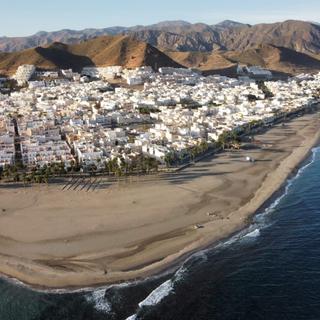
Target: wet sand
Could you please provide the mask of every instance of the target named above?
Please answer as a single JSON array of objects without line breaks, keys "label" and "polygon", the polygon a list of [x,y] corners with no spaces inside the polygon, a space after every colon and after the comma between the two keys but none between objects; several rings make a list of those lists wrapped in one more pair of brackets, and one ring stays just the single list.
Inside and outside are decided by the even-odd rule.
[{"label": "wet sand", "polygon": [[[52,288],[84,287],[125,281],[150,276],[178,263],[193,252],[225,238],[246,225],[249,219],[283,184],[290,175],[308,155],[312,147],[318,143],[320,132],[319,113],[301,117],[288,122],[283,126],[279,124],[265,133],[255,136],[257,143],[248,150],[228,151],[205,159],[179,173],[145,177],[133,177],[118,183],[111,183],[106,179],[94,190],[62,190],[63,185],[57,185],[25,187],[21,186],[14,188],[4,184],[0,184],[0,272],[34,286]],[[249,155],[256,159],[255,163],[246,162],[244,158]],[[204,228],[194,228],[198,224]]]}]

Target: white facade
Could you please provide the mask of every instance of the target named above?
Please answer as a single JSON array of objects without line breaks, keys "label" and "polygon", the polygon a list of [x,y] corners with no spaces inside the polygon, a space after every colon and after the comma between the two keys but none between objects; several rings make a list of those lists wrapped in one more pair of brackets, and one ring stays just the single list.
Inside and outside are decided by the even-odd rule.
[{"label": "white facade", "polygon": [[19,85],[22,85],[28,82],[33,75],[35,73],[36,69],[34,65],[21,65],[23,66],[19,66],[13,78],[17,81]]}]

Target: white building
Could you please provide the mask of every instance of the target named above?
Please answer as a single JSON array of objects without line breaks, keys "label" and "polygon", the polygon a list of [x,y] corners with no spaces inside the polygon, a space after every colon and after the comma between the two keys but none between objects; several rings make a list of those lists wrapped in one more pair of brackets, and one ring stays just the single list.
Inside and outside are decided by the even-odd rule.
[{"label": "white building", "polygon": [[17,84],[22,85],[28,82],[33,75],[35,73],[36,69],[34,65],[23,65],[19,66],[14,76],[12,77],[19,83]]}]

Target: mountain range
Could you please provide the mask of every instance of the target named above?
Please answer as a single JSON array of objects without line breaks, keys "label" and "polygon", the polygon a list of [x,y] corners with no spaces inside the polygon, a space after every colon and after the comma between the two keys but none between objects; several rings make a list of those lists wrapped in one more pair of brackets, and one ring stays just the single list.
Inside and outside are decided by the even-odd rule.
[{"label": "mountain range", "polygon": [[[45,46],[55,42],[61,42],[67,44],[71,44],[78,43],[96,37],[107,35],[133,35],[140,40],[145,41],[152,45],[157,46],[156,39],[152,39],[153,35],[160,38],[158,42],[163,43],[165,47],[173,49],[173,42],[177,39],[181,39],[181,46],[193,51],[201,48],[204,50],[208,49],[210,45],[205,45],[200,43],[196,44],[197,40],[192,38],[203,33],[214,34],[214,38],[221,32],[228,28],[233,28],[246,25],[236,22],[227,20],[212,26],[200,23],[194,24],[184,21],[166,21],[147,26],[122,27],[118,26],[100,29],[86,29],[77,31],[67,29],[51,32],[41,31],[33,35],[25,37],[0,37],[0,51],[7,52],[19,51],[30,48],[40,46]],[[148,31],[151,31],[149,38],[146,38]],[[166,38],[168,42],[164,40],[161,42],[161,38]],[[203,39],[205,43],[207,41]]]},{"label": "mountain range", "polygon": [[157,47],[161,50],[188,51],[237,50],[235,51],[250,49],[260,45],[267,44],[283,47],[310,54],[320,54],[320,26],[315,23],[302,21],[292,20],[277,23],[265,24],[249,25],[227,20],[215,25],[209,25],[202,23],[193,24],[183,21],[169,21],[147,26],[137,26],[128,28],[124,27],[114,27],[102,29],[87,29],[79,31],[69,30],[64,30],[53,32],[41,32],[29,37],[0,37],[0,51],[8,52],[19,51],[33,47],[40,46],[45,46],[54,42],[61,42],[67,44],[72,44],[81,42],[96,37],[104,35],[113,35],[126,34]]},{"label": "mountain range", "polygon": [[194,67],[206,72],[212,72],[232,69],[239,63],[258,65],[286,74],[293,74],[320,70],[320,25],[313,22],[290,20],[277,23],[251,25],[228,20],[212,25],[201,23],[194,24],[184,21],[167,21],[147,26],[121,27],[114,27],[102,29],[87,29],[79,31],[69,30],[64,30],[53,32],[41,32],[29,37],[0,37],[0,69],[6,73],[11,73],[22,63],[32,63],[42,68],[69,67],[77,70],[84,66],[91,65],[100,66],[118,64],[128,67],[133,67],[146,64],[154,67],[167,66],[177,66]]}]

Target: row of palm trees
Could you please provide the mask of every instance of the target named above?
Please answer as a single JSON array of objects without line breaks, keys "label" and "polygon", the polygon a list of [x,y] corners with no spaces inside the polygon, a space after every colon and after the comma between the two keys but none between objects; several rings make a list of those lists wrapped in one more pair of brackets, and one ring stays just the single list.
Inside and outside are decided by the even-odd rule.
[{"label": "row of palm trees", "polygon": [[151,172],[158,172],[159,163],[156,159],[142,155],[134,159],[129,162],[126,161],[122,158],[115,158],[105,162],[103,171],[109,175],[113,175],[118,177],[125,176],[132,174],[148,174]]},{"label": "row of palm trees", "polygon": [[[245,134],[250,133],[251,129],[261,124],[253,122],[253,123],[248,125],[248,128],[242,128],[238,130],[226,131],[221,134],[216,142],[209,143],[205,140],[203,140],[198,144],[189,148],[182,152],[178,154],[173,152],[168,153],[164,158],[167,168],[188,162],[194,162],[196,158],[200,156],[205,155],[208,150],[216,150],[223,149],[221,150],[230,149],[240,149],[241,145],[241,134]],[[248,132],[245,131],[248,130]]]},{"label": "row of palm trees", "polygon": [[240,134],[241,131],[231,130],[233,131],[226,131],[221,134],[215,144],[215,146],[219,149],[225,150],[226,149],[240,149],[241,145],[241,141]]},{"label": "row of palm trees", "polygon": [[[67,174],[80,172],[81,167],[75,162],[71,162],[70,167],[66,170],[64,161],[59,163],[47,164],[43,166],[35,166],[28,170],[24,167],[20,167],[16,165],[6,165],[4,168],[0,169],[0,181],[3,177],[8,181],[31,183],[48,183],[50,177],[57,176],[62,176]],[[115,158],[105,162],[103,170],[98,169],[96,165],[92,165],[85,167],[88,174],[104,173],[110,175],[119,177],[134,174],[147,174],[158,171],[159,163],[156,159],[142,155],[127,163],[123,158]]]},{"label": "row of palm trees", "polygon": [[[0,167],[0,179],[4,178],[16,182],[21,182],[28,183],[26,182],[35,183],[48,183],[49,178],[55,175],[63,175],[67,173],[64,162],[58,163],[48,164],[41,167],[37,166],[33,167],[29,170],[24,166],[20,164],[9,165],[5,165],[2,169]],[[70,170],[73,168],[72,165]]]},{"label": "row of palm trees", "polygon": [[23,182],[24,184],[29,183],[48,183],[50,175],[46,172],[45,172],[34,170],[30,172],[19,170],[16,169],[16,166],[12,165],[7,165],[2,169],[0,171],[0,181],[3,177],[4,178],[8,181],[19,182]]},{"label": "row of palm trees", "polygon": [[189,161],[190,162],[194,162],[196,158],[197,157],[205,153],[209,149],[209,145],[207,141],[203,140],[198,144],[187,149],[179,153],[180,154],[173,152],[167,153],[164,158],[167,168]]}]

